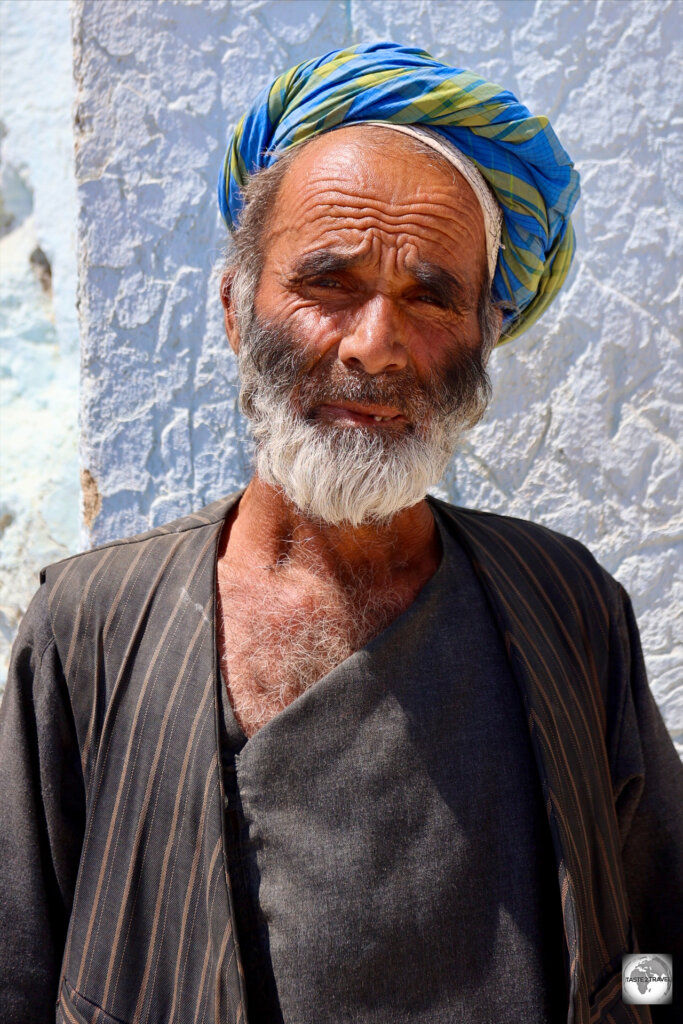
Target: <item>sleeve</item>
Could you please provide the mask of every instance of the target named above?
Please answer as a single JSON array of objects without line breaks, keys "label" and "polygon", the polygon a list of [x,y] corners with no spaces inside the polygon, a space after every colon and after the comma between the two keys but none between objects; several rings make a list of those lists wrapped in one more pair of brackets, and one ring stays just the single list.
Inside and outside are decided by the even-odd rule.
[{"label": "sleeve", "polygon": [[622,856],[632,917],[640,952],[672,954],[674,971],[683,969],[683,800],[683,767],[648,684],[636,622],[628,595],[619,587],[622,601],[617,620],[617,653],[614,666],[620,678],[614,689],[621,693],[618,705],[613,709],[616,719],[612,743],[612,773],[617,799],[617,810],[622,838]]},{"label": "sleeve", "polygon": [[85,795],[77,741],[69,696],[48,617],[46,587],[42,585],[23,619],[12,653],[9,675],[0,714],[0,803],[2,826],[0,832],[0,1019],[6,1024],[41,1024],[54,1021],[60,970],[72,904],[84,831]]}]

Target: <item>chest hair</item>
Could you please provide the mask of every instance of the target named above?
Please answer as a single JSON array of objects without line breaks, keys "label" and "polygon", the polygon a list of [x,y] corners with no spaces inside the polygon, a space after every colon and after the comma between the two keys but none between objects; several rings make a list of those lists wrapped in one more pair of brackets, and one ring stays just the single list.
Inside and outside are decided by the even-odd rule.
[{"label": "chest hair", "polygon": [[246,573],[225,564],[218,569],[218,641],[222,672],[236,719],[247,736],[251,736],[307,689],[383,630],[411,603],[415,595],[413,588],[397,588],[383,585],[368,575],[356,574],[343,581],[305,571],[291,570],[282,574],[264,569]]}]

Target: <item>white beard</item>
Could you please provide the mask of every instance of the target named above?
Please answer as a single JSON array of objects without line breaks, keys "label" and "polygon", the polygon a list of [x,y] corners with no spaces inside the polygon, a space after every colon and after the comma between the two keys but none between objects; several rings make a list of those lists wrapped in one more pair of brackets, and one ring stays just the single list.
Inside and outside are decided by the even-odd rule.
[{"label": "white beard", "polygon": [[[260,362],[268,362],[267,345],[277,345],[283,334],[252,322],[240,347],[241,403],[256,442],[256,466],[259,477],[266,483],[282,490],[291,503],[305,515],[335,526],[345,523],[354,526],[388,521],[398,512],[417,503],[440,481],[464,429],[480,418],[487,404],[489,384],[485,372],[475,373],[473,386],[464,389],[464,398],[432,404],[412,419],[415,425],[400,434],[391,428],[340,425],[305,418],[293,408],[292,392],[301,373],[300,359],[289,350],[277,365],[265,371]],[[335,397],[358,401],[373,388],[373,377],[351,373],[336,386]],[[379,399],[364,397],[370,403]]]},{"label": "white beard", "polygon": [[345,523],[355,526],[365,523],[387,521],[398,512],[419,502],[440,479],[454,450],[457,437],[447,437],[442,430],[438,438],[430,437],[423,440],[414,435],[397,437],[388,431],[367,427],[338,426],[293,418],[291,409],[266,402],[263,417],[251,427],[257,443],[256,465],[260,478],[270,485],[281,488],[290,501],[305,514],[333,525]]}]

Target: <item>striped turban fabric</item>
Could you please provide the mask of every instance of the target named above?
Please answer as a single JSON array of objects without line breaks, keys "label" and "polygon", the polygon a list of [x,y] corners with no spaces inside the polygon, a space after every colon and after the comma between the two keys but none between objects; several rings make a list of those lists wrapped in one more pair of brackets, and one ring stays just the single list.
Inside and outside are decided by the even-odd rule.
[{"label": "striped turban fabric", "polygon": [[346,125],[380,121],[397,125],[419,125],[441,134],[474,162],[493,192],[503,212],[501,243],[493,283],[493,297],[504,306],[503,341],[511,340],[536,321],[553,300],[567,276],[576,244],[570,217],[579,195],[579,176],[545,116],[533,116],[513,94],[469,71],[441,64],[424,51],[388,42],[339,49],[291,68],[263,90],[237,126],[229,142],[218,186],[219,206],[230,231],[236,229],[243,203],[242,190],[250,175],[274,163],[283,152],[322,133]]}]

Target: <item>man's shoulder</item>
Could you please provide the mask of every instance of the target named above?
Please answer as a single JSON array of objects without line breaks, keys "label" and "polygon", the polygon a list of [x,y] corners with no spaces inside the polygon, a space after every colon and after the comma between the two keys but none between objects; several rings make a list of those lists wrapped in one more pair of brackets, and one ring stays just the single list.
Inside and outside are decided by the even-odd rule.
[{"label": "man's shoulder", "polygon": [[148,548],[166,549],[188,541],[199,531],[214,528],[223,522],[227,512],[240,494],[234,493],[220,499],[197,511],[141,533],[109,541],[46,566],[40,571],[40,583],[48,583],[48,589],[67,574],[75,582],[77,578],[87,576],[99,565],[129,562],[140,556],[141,551]]},{"label": "man's shoulder", "polygon": [[48,614],[51,628],[59,648],[71,646],[76,635],[79,644],[92,643],[102,630],[106,634],[114,618],[121,623],[116,631],[119,636],[153,607],[157,616],[163,616],[165,609],[184,597],[193,602],[208,600],[219,535],[227,512],[239,495],[234,494],[215,502],[203,509],[140,534],[106,543],[48,566],[41,571],[41,589],[46,595],[43,605]]},{"label": "man's shoulder", "polygon": [[623,587],[605,570],[582,543],[548,527],[515,517],[460,508],[439,501],[439,509],[452,526],[453,534],[469,554],[503,632],[514,649],[522,653],[523,674],[534,664],[533,678],[544,680],[543,685],[552,685],[552,678],[562,679],[563,692],[573,691],[580,702],[594,694],[597,685],[602,708],[618,704],[624,694],[617,688],[610,698],[609,689],[613,675],[611,667],[617,650],[626,651],[631,641],[625,617],[629,602]]},{"label": "man's shoulder", "polygon": [[570,587],[587,586],[593,591],[598,590],[605,597],[620,586],[599,563],[589,549],[579,540],[536,522],[502,514],[456,506],[439,499],[431,499],[453,524],[458,535],[477,560],[484,561],[490,568],[499,567],[501,574],[514,567],[517,573],[521,571],[547,586],[552,579],[561,579]]},{"label": "man's shoulder", "polygon": [[442,499],[430,497],[431,501],[444,513],[473,534],[488,534],[508,539],[513,538],[525,542],[545,545],[552,549],[568,550],[596,564],[594,556],[583,543],[561,532],[534,521],[504,514],[461,506],[457,506]]}]

